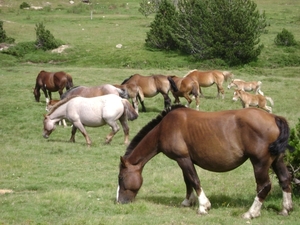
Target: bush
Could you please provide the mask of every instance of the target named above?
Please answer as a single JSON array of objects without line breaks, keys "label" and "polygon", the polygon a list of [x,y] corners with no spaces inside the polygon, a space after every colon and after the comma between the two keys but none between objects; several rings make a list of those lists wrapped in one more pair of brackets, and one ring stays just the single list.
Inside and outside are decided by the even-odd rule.
[{"label": "bush", "polygon": [[30,5],[28,3],[24,2],[20,5],[20,9],[29,8],[30,8]]},{"label": "bush", "polygon": [[294,38],[294,35],[290,32],[285,29],[283,29],[281,33],[278,33],[274,41],[275,44],[279,46],[292,46],[297,45],[297,43]]},{"label": "bush", "polygon": [[146,17],[148,17],[150,14],[155,13],[158,11],[161,0],[143,0],[140,4],[139,12]]},{"label": "bush", "polygon": [[11,44],[14,43],[15,39],[10,37],[7,37],[5,30],[3,28],[3,21],[0,21],[0,43],[7,43]]},{"label": "bush", "polygon": [[55,39],[53,35],[51,34],[49,30],[46,30],[43,24],[44,23],[39,23],[37,24],[36,25],[36,39],[35,44],[36,48],[41,49],[45,51],[54,49],[62,45],[62,42]]},{"label": "bush", "polygon": [[26,54],[30,52],[32,52],[36,51],[36,48],[34,42],[21,42],[16,45],[9,48],[3,52],[3,53],[11,55],[18,57],[22,57]]},{"label": "bush", "polygon": [[298,186],[296,186],[299,191],[300,189],[300,117],[295,127],[296,128],[291,129],[290,139],[289,140],[289,144],[295,148],[295,151],[291,153],[289,152],[287,152],[286,157],[286,161],[288,162],[290,171],[291,171],[293,178],[294,184]]}]

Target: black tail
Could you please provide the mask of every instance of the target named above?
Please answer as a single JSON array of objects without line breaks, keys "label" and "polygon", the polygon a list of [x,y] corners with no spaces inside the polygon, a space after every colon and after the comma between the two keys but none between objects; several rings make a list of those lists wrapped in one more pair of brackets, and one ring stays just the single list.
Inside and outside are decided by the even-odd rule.
[{"label": "black tail", "polygon": [[280,133],[276,141],[270,144],[269,149],[271,155],[278,155],[285,152],[286,149],[288,149],[291,151],[295,150],[293,148],[293,147],[288,144],[290,132],[290,129],[288,123],[285,118],[279,116],[275,116],[275,121],[280,131]]},{"label": "black tail", "polygon": [[171,87],[175,93],[176,91],[177,93],[178,89],[174,81],[171,76],[169,76],[167,77],[171,85]]}]

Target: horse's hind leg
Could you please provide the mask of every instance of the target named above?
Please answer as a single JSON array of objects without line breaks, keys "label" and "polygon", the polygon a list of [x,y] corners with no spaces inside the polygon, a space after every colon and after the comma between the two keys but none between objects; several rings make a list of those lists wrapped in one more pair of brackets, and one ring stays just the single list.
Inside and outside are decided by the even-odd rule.
[{"label": "horse's hind leg", "polygon": [[186,197],[182,203],[183,206],[189,206],[194,204],[195,202],[195,197],[193,193],[193,189],[195,190],[198,198],[199,204],[199,208],[197,212],[199,215],[207,214],[211,206],[211,204],[201,187],[199,178],[196,171],[193,163],[190,158],[180,158],[176,160],[178,164],[182,170],[186,187]]},{"label": "horse's hind leg", "polygon": [[270,190],[271,190],[271,184],[269,176],[269,170],[270,166],[268,162],[267,161],[263,161],[256,159],[251,159],[251,161],[253,165],[257,188],[256,187],[257,194],[251,207],[250,208],[243,216],[244,219],[251,219],[260,216],[260,213],[261,207]]},{"label": "horse's hind leg", "polygon": [[166,94],[162,93],[162,94],[164,98],[164,107],[166,108],[171,106],[171,100],[169,96],[167,95],[169,94]]},{"label": "horse's hind leg", "polygon": [[140,101],[142,108],[142,112],[146,112],[146,109],[144,105],[144,98],[143,100],[139,94],[138,96],[137,96],[139,101]]},{"label": "horse's hind leg", "polygon": [[291,176],[285,164],[284,165],[283,154],[282,154],[276,158],[272,164],[272,168],[277,176],[281,187],[283,192],[283,202],[282,204],[283,208],[281,212],[279,214],[283,215],[285,216],[289,214],[289,213],[292,209],[292,198],[291,194],[292,190],[291,185]]},{"label": "horse's hind leg", "polygon": [[106,137],[105,143],[108,144],[109,144],[114,136],[119,130],[120,129],[117,123],[115,122],[117,121],[106,121],[106,122],[112,129],[112,130]]}]

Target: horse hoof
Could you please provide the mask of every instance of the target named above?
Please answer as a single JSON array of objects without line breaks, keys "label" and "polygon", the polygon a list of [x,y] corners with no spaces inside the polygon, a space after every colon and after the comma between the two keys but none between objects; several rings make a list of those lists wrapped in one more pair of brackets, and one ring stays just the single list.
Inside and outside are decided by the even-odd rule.
[{"label": "horse hoof", "polygon": [[277,214],[284,216],[288,216],[289,214],[287,210],[285,209],[282,210],[282,211]]}]

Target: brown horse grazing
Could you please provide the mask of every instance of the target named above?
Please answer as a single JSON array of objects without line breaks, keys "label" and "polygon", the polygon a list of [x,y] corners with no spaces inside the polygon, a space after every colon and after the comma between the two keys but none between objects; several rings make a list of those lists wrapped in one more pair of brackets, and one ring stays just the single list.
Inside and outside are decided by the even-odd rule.
[{"label": "brown horse grazing", "polygon": [[[165,108],[170,106],[171,104],[171,100],[169,96],[168,97],[168,92],[171,90],[175,91],[179,91],[178,90],[175,83],[171,78],[170,76],[161,75],[157,75],[145,76],[139,74],[135,74],[126,79],[121,83],[122,85],[127,84],[133,84],[140,87],[142,90],[143,95],[148,98],[153,97],[160,93],[163,95],[164,99],[164,104]],[[138,95],[138,98],[141,103],[143,112],[146,112],[146,108],[145,108],[143,99]]]},{"label": "brown horse grazing", "polygon": [[[161,152],[171,159],[176,161],[181,168],[186,186],[186,196],[181,205],[190,206],[198,199],[199,205],[198,214],[207,214],[211,204],[205,195],[196,171],[194,164],[206,170],[217,172],[224,172],[232,170],[240,166],[249,158],[252,163],[257,186],[256,190],[257,194],[251,207],[243,216],[246,220],[259,216],[261,207],[271,188],[271,182],[269,176],[269,170],[271,166],[278,178],[283,192],[283,204],[282,215],[288,215],[292,209],[291,176],[284,162],[284,153],[287,147],[292,152],[292,147],[288,145],[289,133],[289,127],[285,118],[271,114],[256,108],[252,108],[214,112],[201,112],[181,106],[176,106],[163,112],[138,132],[127,148],[125,155],[121,159],[118,180],[117,203],[128,203],[134,200],[143,182],[142,171],[146,163],[157,154]],[[194,188],[197,197],[193,192]]]},{"label": "brown horse grazing", "polygon": [[196,109],[199,110],[199,84],[194,80],[188,77],[180,78],[182,77],[172,76],[171,77],[175,83],[178,88],[178,91],[176,92],[175,93],[172,89],[171,91],[175,99],[174,103],[178,104],[179,103],[180,103],[179,97],[183,97],[187,100],[188,104],[185,106],[189,107],[192,101],[192,100],[190,97],[191,94],[195,97],[196,101]]},{"label": "brown horse grazing", "polygon": [[70,89],[61,96],[61,99],[70,98],[68,97],[75,96],[79,96],[88,98],[91,97],[95,97],[110,94],[114,94],[120,96],[121,98],[125,98],[128,99],[128,95],[126,90],[118,88],[110,84],[105,84],[103,85],[90,87],[82,86],[77,86]]},{"label": "brown horse grazing", "polygon": [[259,94],[263,95],[265,94],[261,91],[261,87],[262,83],[261,81],[252,81],[248,82],[238,79],[232,79],[230,83],[228,84],[227,88],[230,89],[231,87],[235,87],[236,89],[240,89],[248,92],[253,91],[257,94]]},{"label": "brown horse grazing", "polygon": [[36,79],[36,83],[33,94],[34,94],[35,98],[35,99],[38,103],[40,100],[40,88],[43,91],[47,102],[48,101],[49,101],[48,96],[48,94],[51,101],[52,97],[51,92],[55,92],[58,91],[60,96],[63,94],[63,90],[65,87],[68,91],[72,86],[73,88],[73,81],[71,75],[68,74],[62,71],[58,72],[47,72],[43,70],[41,70]]},{"label": "brown horse grazing", "polygon": [[273,107],[274,103],[271,97],[265,96],[258,94],[251,94],[241,90],[236,89],[233,95],[233,101],[237,101],[239,99],[241,100],[243,108],[248,108],[249,106],[253,106],[258,107],[267,111],[268,112],[272,113],[272,107],[266,105],[268,100]]},{"label": "brown horse grazing", "polygon": [[138,97],[142,100],[140,101],[144,101],[144,96],[141,88],[138,86],[132,83],[130,84],[117,85],[119,84],[112,85],[114,86],[121,89],[126,90],[128,94],[128,97],[132,99],[132,103],[137,113],[138,113]]},{"label": "brown horse grazing", "polygon": [[200,93],[203,98],[204,96],[202,92],[201,87],[209,87],[216,83],[218,92],[217,97],[220,97],[220,92],[222,95],[222,99],[224,99],[224,90],[222,86],[225,79],[226,82],[228,78],[233,78],[234,74],[228,71],[217,71],[219,70],[204,71],[192,70],[187,74],[183,77],[189,77],[198,82],[200,87]]}]

